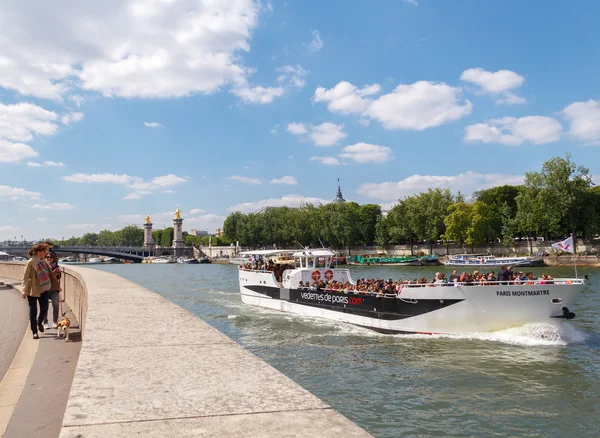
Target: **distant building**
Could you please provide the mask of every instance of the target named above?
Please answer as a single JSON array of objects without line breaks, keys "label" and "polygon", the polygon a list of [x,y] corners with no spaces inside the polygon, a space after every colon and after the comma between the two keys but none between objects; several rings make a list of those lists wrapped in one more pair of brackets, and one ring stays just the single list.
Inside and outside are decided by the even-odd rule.
[{"label": "distant building", "polygon": [[223,234],[223,230],[221,228],[217,228],[215,232],[215,236],[218,238],[222,238]]},{"label": "distant building", "polygon": [[193,236],[204,237],[202,236],[207,236],[209,235],[208,230],[203,230],[191,229],[189,234]]},{"label": "distant building", "polygon": [[333,203],[342,203],[346,202],[342,195],[341,188],[339,182],[339,177],[337,183],[338,183],[337,190],[336,198],[331,202]]}]

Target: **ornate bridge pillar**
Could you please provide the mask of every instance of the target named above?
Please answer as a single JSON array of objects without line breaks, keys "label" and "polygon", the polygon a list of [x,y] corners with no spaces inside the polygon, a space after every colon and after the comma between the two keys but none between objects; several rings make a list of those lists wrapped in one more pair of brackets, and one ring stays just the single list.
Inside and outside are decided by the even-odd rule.
[{"label": "ornate bridge pillar", "polygon": [[148,214],[145,219],[144,228],[144,240],[143,247],[151,250],[154,248],[155,244],[152,233],[152,227],[153,225],[150,219],[151,218]]},{"label": "ornate bridge pillar", "polygon": [[180,210],[177,208],[173,222],[174,236],[172,246],[174,253],[175,257],[180,257],[184,255],[184,251],[185,243],[183,239],[183,235],[182,224],[183,220],[180,215]]}]

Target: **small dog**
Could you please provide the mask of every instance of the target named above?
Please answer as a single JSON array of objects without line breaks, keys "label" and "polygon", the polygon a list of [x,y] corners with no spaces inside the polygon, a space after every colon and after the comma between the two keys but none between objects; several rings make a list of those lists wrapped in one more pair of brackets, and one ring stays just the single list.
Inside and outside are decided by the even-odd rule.
[{"label": "small dog", "polygon": [[61,337],[63,331],[64,329],[65,335],[65,341],[69,341],[69,335],[70,321],[66,316],[66,312],[62,314],[62,315],[59,319],[56,327],[58,331],[56,337],[57,339]]}]

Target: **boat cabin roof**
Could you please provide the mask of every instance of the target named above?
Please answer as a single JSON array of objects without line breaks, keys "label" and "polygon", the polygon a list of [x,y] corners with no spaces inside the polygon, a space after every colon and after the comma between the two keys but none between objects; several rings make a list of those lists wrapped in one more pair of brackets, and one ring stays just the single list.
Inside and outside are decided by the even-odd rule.
[{"label": "boat cabin roof", "polygon": [[263,256],[277,255],[292,254],[293,254],[297,251],[295,250],[255,250],[253,251],[245,251],[240,253],[241,256],[264,255]]},{"label": "boat cabin roof", "polygon": [[307,250],[294,252],[293,256],[296,257],[331,257],[335,256],[335,253],[329,250],[323,249],[320,249],[316,250]]}]

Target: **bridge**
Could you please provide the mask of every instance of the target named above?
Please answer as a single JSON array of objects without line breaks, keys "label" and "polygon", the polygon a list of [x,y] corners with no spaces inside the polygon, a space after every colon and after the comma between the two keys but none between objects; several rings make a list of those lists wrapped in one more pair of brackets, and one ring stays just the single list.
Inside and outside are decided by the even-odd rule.
[{"label": "bridge", "polygon": [[[94,246],[63,246],[55,245],[52,250],[58,255],[71,254],[85,254],[112,257],[131,261],[139,264],[146,257],[151,256],[174,255],[174,249],[170,247],[158,247],[153,249],[149,249],[144,247],[130,247],[112,246],[108,247]],[[0,246],[0,250],[13,255],[28,256],[28,251],[32,246],[14,245],[11,246]],[[193,247],[185,247],[183,253],[187,256],[193,256]]]}]

